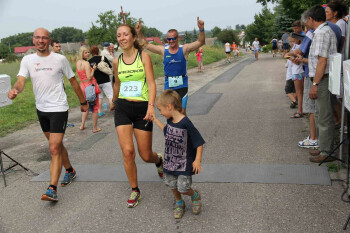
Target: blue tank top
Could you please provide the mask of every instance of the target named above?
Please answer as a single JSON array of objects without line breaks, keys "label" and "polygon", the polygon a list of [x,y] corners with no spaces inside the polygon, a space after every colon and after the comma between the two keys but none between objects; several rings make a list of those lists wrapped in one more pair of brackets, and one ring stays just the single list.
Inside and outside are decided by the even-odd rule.
[{"label": "blue tank top", "polygon": [[165,47],[164,54],[163,65],[165,76],[164,90],[165,89],[178,89],[186,87],[188,87],[187,65],[187,61],[185,58],[183,52],[183,48],[181,44],[180,46],[177,53],[176,54],[172,54],[168,51],[169,47]]}]

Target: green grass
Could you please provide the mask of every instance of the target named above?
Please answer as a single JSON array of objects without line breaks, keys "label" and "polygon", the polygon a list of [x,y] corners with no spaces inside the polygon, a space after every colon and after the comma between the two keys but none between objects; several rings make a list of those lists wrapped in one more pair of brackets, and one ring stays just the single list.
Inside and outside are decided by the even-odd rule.
[{"label": "green grass", "polygon": [[[35,102],[35,98],[32,89],[32,84],[30,78],[28,78],[23,92],[17,96],[12,105],[0,108],[0,138],[11,132],[13,132],[24,127],[37,120]],[[203,46],[204,52],[204,56],[203,61],[204,65],[218,61],[226,57],[226,56],[221,47],[215,47]],[[13,63],[0,63],[0,74],[6,74],[10,76],[12,86],[17,81],[16,77],[19,70],[20,64],[18,61]],[[164,77],[163,66],[161,56],[150,53],[154,69],[155,78],[160,78]],[[68,100],[70,107],[75,107],[79,105],[79,101],[69,81],[65,77],[64,81]],[[195,67],[197,67],[197,63],[194,51],[193,52],[189,54],[188,61],[188,69]],[[73,71],[76,72],[75,61],[74,57],[67,57],[71,64]],[[76,77],[79,82],[77,74]]]}]

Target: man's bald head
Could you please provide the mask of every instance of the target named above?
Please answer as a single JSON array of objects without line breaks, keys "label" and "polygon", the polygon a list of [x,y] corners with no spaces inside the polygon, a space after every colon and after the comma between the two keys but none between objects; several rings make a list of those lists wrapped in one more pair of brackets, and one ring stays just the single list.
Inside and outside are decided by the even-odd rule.
[{"label": "man's bald head", "polygon": [[50,32],[45,28],[38,28],[34,31],[33,36],[34,36],[39,33],[41,34],[43,34],[41,33],[46,34],[47,37],[50,37]]},{"label": "man's bald head", "polygon": [[33,36],[33,43],[35,46],[37,50],[38,55],[44,55],[44,56],[50,53],[49,48],[50,42],[51,44],[50,34],[48,30],[44,28],[38,28],[34,31]]}]

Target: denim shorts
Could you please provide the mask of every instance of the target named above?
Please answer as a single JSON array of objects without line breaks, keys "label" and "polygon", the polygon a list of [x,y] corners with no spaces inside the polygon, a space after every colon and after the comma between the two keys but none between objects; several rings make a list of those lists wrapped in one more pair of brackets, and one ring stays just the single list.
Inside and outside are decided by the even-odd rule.
[{"label": "denim shorts", "polygon": [[300,73],[302,74],[292,74],[292,79],[293,81],[297,80],[302,81],[304,76],[304,73]]},{"label": "denim shorts", "polygon": [[176,189],[180,192],[184,192],[184,193],[189,191],[191,187],[192,181],[192,176],[188,175],[178,175],[178,176],[166,173],[164,173],[164,181],[166,185],[172,189]]}]

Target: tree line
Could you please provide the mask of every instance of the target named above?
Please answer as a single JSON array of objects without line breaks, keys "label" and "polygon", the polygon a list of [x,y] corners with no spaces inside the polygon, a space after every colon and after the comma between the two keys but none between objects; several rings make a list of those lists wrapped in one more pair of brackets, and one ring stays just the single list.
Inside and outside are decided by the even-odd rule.
[{"label": "tree line", "polygon": [[[258,0],[256,1],[264,6],[261,12],[255,15],[253,23],[248,25],[245,32],[246,34],[245,41],[253,41],[256,36],[262,44],[268,44],[274,37],[281,38],[281,36],[284,32],[284,30],[292,31],[292,27],[291,24],[296,20],[300,20],[301,14],[306,10],[317,4],[321,5],[326,3],[329,1],[321,0]],[[275,3],[273,10],[268,9],[267,6],[268,3]],[[348,7],[350,6],[350,0],[344,0]]]}]

